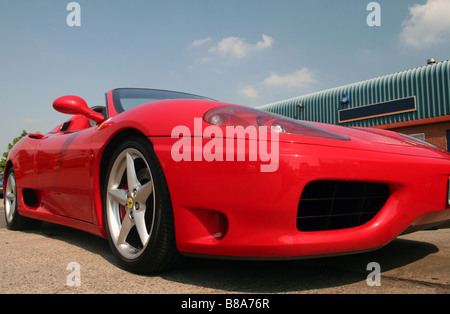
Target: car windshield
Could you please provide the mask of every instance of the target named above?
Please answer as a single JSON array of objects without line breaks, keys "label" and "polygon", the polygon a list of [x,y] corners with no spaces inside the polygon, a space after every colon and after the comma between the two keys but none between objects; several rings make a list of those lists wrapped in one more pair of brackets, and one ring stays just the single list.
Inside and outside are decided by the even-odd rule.
[{"label": "car windshield", "polygon": [[118,113],[120,113],[124,111],[143,104],[152,102],[156,101],[172,99],[193,99],[208,100],[212,100],[212,99],[200,96],[179,92],[163,90],[147,89],[135,89],[131,88],[129,89],[117,89],[113,91],[113,99],[115,108]]}]

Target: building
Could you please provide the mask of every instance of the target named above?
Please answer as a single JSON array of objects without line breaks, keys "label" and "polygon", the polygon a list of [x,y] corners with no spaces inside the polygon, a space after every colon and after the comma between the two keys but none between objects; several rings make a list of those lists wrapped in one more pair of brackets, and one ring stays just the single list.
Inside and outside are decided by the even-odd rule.
[{"label": "building", "polygon": [[261,109],[301,120],[320,122],[348,126],[355,126],[372,127],[391,130],[416,137],[425,140],[446,150],[450,151],[450,60],[437,63],[434,59],[429,59],[426,66],[384,76],[315,93],[270,104],[260,107]]}]

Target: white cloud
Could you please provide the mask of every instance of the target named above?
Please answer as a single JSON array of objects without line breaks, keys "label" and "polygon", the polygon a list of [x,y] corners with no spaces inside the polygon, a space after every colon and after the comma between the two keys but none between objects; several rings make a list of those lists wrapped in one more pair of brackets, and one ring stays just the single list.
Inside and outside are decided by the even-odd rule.
[{"label": "white cloud", "polygon": [[229,55],[236,58],[242,58],[246,56],[251,52],[266,49],[272,46],[274,42],[273,38],[267,35],[263,34],[262,36],[263,40],[253,44],[248,43],[245,39],[237,37],[228,37],[223,39],[215,46],[209,49],[209,52],[217,52],[223,55]]},{"label": "white cloud", "polygon": [[259,96],[258,92],[254,87],[250,86],[247,86],[243,88],[239,91],[239,93],[244,95],[249,98],[258,98]]},{"label": "white cloud", "polygon": [[271,37],[265,34],[262,35],[263,41],[259,41],[256,46],[256,50],[259,50],[269,48],[273,45],[274,41],[275,40]]},{"label": "white cloud", "polygon": [[206,37],[208,38],[198,39],[200,40],[195,40],[195,41],[191,43],[190,47],[195,47],[200,46],[208,42],[212,41],[212,38],[210,37]]},{"label": "white cloud", "polygon": [[413,5],[409,9],[410,16],[402,23],[403,29],[400,35],[402,42],[409,46],[420,48],[430,47],[449,40],[450,36],[450,0],[428,0],[426,4],[422,5],[418,4]]},{"label": "white cloud", "polygon": [[316,82],[315,76],[313,72],[307,68],[305,67],[292,73],[287,74],[283,76],[279,76],[277,73],[273,73],[267,78],[264,81],[265,84],[271,86],[277,86],[298,87],[306,87],[310,84]]},{"label": "white cloud", "polygon": [[281,76],[275,73],[271,73],[271,75],[264,80],[260,82],[253,85],[245,85],[239,90],[239,94],[243,95],[250,99],[255,99],[263,97],[269,93],[278,92],[284,93],[286,92],[285,88],[309,88],[312,84],[317,83],[315,72],[305,67],[304,68],[288,74]]}]

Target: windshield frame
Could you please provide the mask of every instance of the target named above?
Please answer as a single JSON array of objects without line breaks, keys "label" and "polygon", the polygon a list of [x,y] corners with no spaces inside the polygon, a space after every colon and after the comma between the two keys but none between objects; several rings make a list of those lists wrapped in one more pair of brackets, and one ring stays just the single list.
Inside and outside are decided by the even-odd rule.
[{"label": "windshield frame", "polygon": [[[190,99],[203,100],[216,101],[216,100],[206,97],[187,93],[168,90],[155,89],[137,88],[120,88],[112,90],[112,94],[113,100],[115,110],[118,114],[132,108],[140,105],[136,105],[130,108],[124,108],[122,104],[122,99],[144,99],[148,98],[150,101],[142,103],[142,104],[165,100],[176,99]],[[152,97],[142,97],[144,96],[154,96]]]}]

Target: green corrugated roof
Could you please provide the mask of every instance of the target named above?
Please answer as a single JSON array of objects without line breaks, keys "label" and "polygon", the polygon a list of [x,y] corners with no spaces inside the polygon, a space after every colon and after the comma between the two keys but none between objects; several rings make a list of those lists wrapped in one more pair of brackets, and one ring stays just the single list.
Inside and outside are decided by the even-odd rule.
[{"label": "green corrugated roof", "polygon": [[[338,112],[341,110],[376,104],[415,96],[417,110],[413,111],[343,123],[348,126],[372,126],[450,115],[450,60],[442,62],[384,76],[335,88],[277,102],[259,107],[261,109],[297,119],[335,124],[339,124]],[[341,104],[341,100],[345,93],[350,99],[350,104]],[[303,109],[296,107],[301,102]]]}]

